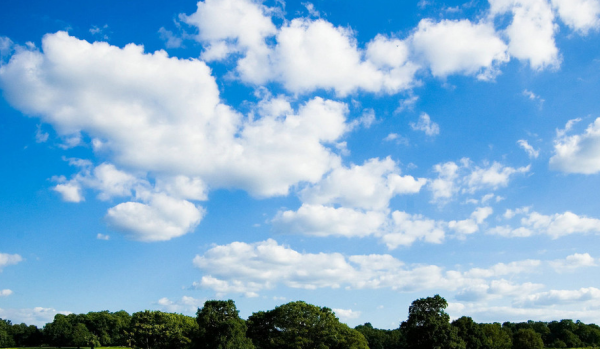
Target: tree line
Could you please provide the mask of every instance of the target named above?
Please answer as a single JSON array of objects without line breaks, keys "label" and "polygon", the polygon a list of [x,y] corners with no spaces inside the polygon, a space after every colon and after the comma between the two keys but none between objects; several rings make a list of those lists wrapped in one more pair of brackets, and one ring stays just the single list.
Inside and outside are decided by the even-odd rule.
[{"label": "tree line", "polygon": [[105,311],[82,314],[56,315],[53,321],[40,328],[33,325],[13,324],[8,320],[0,319],[0,347],[34,347],[38,346],[71,347],[120,346],[147,349],[499,349],[583,348],[600,346],[600,327],[594,324],[585,324],[579,321],[565,320],[548,322],[496,323],[477,323],[469,317],[464,316],[451,322],[445,310],[447,303],[445,299],[438,295],[416,300],[410,305],[408,318],[395,330],[376,329],[369,322],[352,328],[340,322],[331,309],[298,301],[285,304],[268,311],[255,312],[246,320],[242,319],[233,301],[208,301],[198,310],[195,318],[180,314],[148,310],[131,314],[124,311],[114,312]]}]

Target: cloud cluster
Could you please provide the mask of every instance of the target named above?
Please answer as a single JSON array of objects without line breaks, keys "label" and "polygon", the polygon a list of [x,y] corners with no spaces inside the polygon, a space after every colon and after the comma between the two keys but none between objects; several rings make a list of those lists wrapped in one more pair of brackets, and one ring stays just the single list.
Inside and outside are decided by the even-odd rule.
[{"label": "cloud cluster", "polygon": [[567,235],[579,233],[600,233],[600,219],[586,217],[578,215],[568,211],[564,213],[558,213],[551,215],[546,215],[533,211],[530,212],[530,208],[525,207],[514,211],[509,209],[503,216],[507,219],[511,219],[517,215],[521,215],[520,226],[516,228],[509,225],[497,226],[488,230],[488,233],[499,235],[506,237],[528,237],[538,234],[547,235],[554,239],[556,239]]},{"label": "cloud cluster", "polygon": [[[583,35],[600,26],[600,7],[597,0],[551,0],[520,0],[516,1],[489,0],[490,10],[476,22],[467,19],[457,20],[422,19],[406,39],[378,34],[361,49],[351,28],[336,26],[318,16],[294,18],[277,26],[272,19],[284,16],[280,7],[268,7],[260,2],[251,0],[207,0],[198,2],[197,11],[190,15],[180,14],[182,21],[197,28],[196,40],[205,46],[201,58],[208,61],[223,61],[234,56],[237,76],[242,81],[258,85],[276,81],[293,93],[307,93],[318,89],[333,90],[341,96],[358,91],[393,94],[413,87],[417,80],[417,71],[427,69],[435,76],[443,78],[453,74],[473,75],[482,80],[492,80],[500,72],[499,67],[513,57],[528,62],[533,69],[558,68],[561,59],[553,37],[557,31],[556,16],[560,17],[569,27]],[[511,20],[507,27],[497,27],[495,19],[509,15]],[[311,4],[310,13],[319,14]]]},{"label": "cloud cluster", "polygon": [[436,179],[432,180],[428,186],[433,195],[432,201],[438,203],[444,203],[452,199],[459,194],[472,194],[478,191],[485,190],[496,190],[502,187],[506,187],[511,179],[515,175],[528,173],[530,170],[530,166],[515,168],[503,165],[497,162],[490,164],[486,164],[482,167],[475,165],[467,158],[464,158],[458,163],[452,161],[435,165],[434,170],[438,175]]},{"label": "cloud cluster", "polygon": [[36,307],[32,308],[12,309],[4,309],[0,308],[0,318],[9,319],[14,323],[25,323],[29,325],[35,325],[39,327],[42,327],[53,320],[56,314],[62,314],[67,315],[72,313],[68,311],[58,311],[52,308]]},{"label": "cloud cluster", "polygon": [[203,307],[205,300],[198,299],[188,296],[183,296],[182,298],[174,301],[164,297],[155,302],[159,305],[163,311],[170,312],[182,313],[187,314],[195,314],[198,309]]},{"label": "cloud cluster", "polygon": [[220,295],[231,293],[241,293],[251,297],[257,296],[260,291],[277,287],[281,285],[292,288],[315,289],[323,288],[370,289],[388,288],[402,292],[437,289],[467,291],[474,287],[482,288],[485,294],[490,293],[502,295],[518,295],[523,289],[536,290],[541,286],[532,284],[519,285],[503,279],[488,281],[486,279],[515,275],[530,271],[539,266],[542,262],[529,260],[493,266],[489,269],[472,269],[464,272],[449,270],[433,265],[407,265],[390,255],[357,255],[347,256],[337,253],[301,253],[270,239],[265,241],[250,244],[242,242],[234,242],[230,244],[217,246],[194,258],[193,264],[204,273],[200,281],[194,283],[194,287],[210,289]]},{"label": "cloud cluster", "polygon": [[[58,184],[54,188],[66,201],[79,202],[84,200],[84,188],[90,188],[99,192],[99,199],[124,198],[133,199],[109,210],[107,217],[112,225],[135,235],[152,236],[138,240],[164,240],[190,232],[202,216],[202,210],[188,200],[206,200],[208,189],[225,188],[239,188],[259,197],[287,195],[291,187],[301,182],[315,183],[331,169],[339,166],[340,158],[328,147],[351,129],[346,122],[347,108],[345,104],[319,98],[308,100],[295,111],[285,98],[266,98],[255,113],[246,118],[220,102],[217,85],[204,61],[170,58],[163,50],[147,55],[142,47],[131,44],[121,48],[98,42],[92,44],[70,36],[64,32],[44,36],[42,51],[21,48],[0,71],[0,83],[9,102],[23,112],[52,125],[62,137],[80,142],[88,136],[96,154],[108,157],[112,160],[94,167],[84,160],[76,163],[82,170],[72,178],[57,177]],[[157,220],[140,227],[149,214],[157,214]],[[172,214],[178,207],[188,213],[183,217]],[[164,228],[171,231],[159,237],[155,234]],[[148,189],[148,178],[156,185]]]},{"label": "cloud cluster", "polygon": [[567,173],[594,174],[600,172],[600,118],[597,118],[594,122],[590,124],[582,134],[571,135],[567,135],[575,123],[580,121],[580,119],[570,120],[562,130],[557,130],[557,136],[555,140],[554,150],[554,154],[550,161],[550,166],[552,169]]}]

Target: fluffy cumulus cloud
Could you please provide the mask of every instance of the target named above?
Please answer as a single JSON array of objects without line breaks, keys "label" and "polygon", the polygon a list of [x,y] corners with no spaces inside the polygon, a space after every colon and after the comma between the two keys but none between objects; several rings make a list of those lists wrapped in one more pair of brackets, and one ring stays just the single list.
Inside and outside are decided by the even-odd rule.
[{"label": "fluffy cumulus cloud", "polygon": [[[182,60],[168,57],[162,50],[148,55],[142,47],[131,44],[121,48],[98,42],[92,44],[70,36],[64,32],[44,36],[41,52],[35,49],[22,49],[0,68],[0,83],[9,102],[24,113],[38,117],[55,128],[61,137],[82,139],[81,134],[89,136],[95,153],[110,157],[111,161],[94,167],[88,163],[80,163],[81,172],[70,179],[57,177],[58,184],[54,188],[66,201],[79,202],[84,200],[84,188],[98,190],[100,200],[131,197],[133,201],[116,206],[106,215],[113,225],[127,231],[138,231],[145,235],[159,227],[171,230],[166,236],[178,236],[196,225],[201,212],[182,200],[205,200],[208,188],[240,188],[261,197],[287,194],[291,186],[301,182],[315,182],[331,169],[339,165],[340,159],[325,145],[338,139],[350,129],[346,123],[347,107],[342,103],[315,98],[306,102],[295,111],[285,99],[264,100],[256,114],[246,118],[220,102],[218,88],[206,64],[198,60]],[[155,187],[147,189],[157,195],[138,197],[139,187],[148,186],[147,177],[154,179]],[[161,210],[157,224],[140,225],[148,215]],[[172,211],[184,207],[185,217],[174,217]],[[157,194],[170,195],[174,200],[165,199]]]},{"label": "fluffy cumulus cloud", "polygon": [[132,239],[140,241],[162,241],[171,239],[185,234],[193,230],[200,222],[205,212],[203,208],[199,207],[188,201],[173,198],[163,194],[155,194],[150,196],[146,203],[142,202],[125,202],[109,209],[106,215],[106,219],[110,227],[123,232],[127,236]]},{"label": "fluffy cumulus cloud", "polygon": [[512,22],[503,30],[503,34],[508,38],[508,51],[510,55],[518,59],[528,61],[531,67],[538,70],[546,68],[558,67],[561,60],[558,49],[556,46],[554,36],[557,29],[554,13],[550,4],[547,0],[488,0],[490,4],[490,17],[494,17],[508,14],[512,14]]},{"label": "fluffy cumulus cloud", "polygon": [[581,119],[575,119],[568,122],[564,129],[557,131],[554,148],[554,154],[550,161],[550,168],[567,173],[594,174],[600,172],[600,118],[597,118],[594,122],[590,124],[582,134],[568,135],[574,124]]},{"label": "fluffy cumulus cloud", "polygon": [[386,214],[378,211],[363,211],[350,208],[341,207],[337,208],[328,206],[318,205],[304,204],[296,211],[290,210],[279,212],[272,221],[275,230],[281,233],[297,234],[317,236],[333,236],[356,237],[363,237],[377,233],[386,222]]},{"label": "fluffy cumulus cloud", "polygon": [[581,253],[575,253],[575,254],[568,256],[564,259],[560,259],[550,262],[550,264],[557,272],[561,272],[572,271],[580,268],[587,267],[593,267],[598,265],[596,258],[594,258],[588,253],[579,254]]},{"label": "fluffy cumulus cloud", "polygon": [[9,296],[13,294],[13,291],[9,289],[4,289],[0,290],[0,297],[5,297]]},{"label": "fluffy cumulus cloud", "polygon": [[528,208],[523,208],[515,211],[509,210],[503,215],[507,219],[511,219],[517,215],[521,215],[520,226],[516,227],[510,225],[498,226],[489,230],[488,233],[509,237],[527,237],[539,234],[547,235],[555,239],[565,236],[578,233],[600,233],[600,219],[585,217],[568,211],[564,213],[558,213],[551,215],[546,215],[533,211]]},{"label": "fluffy cumulus cloud", "polygon": [[508,61],[507,46],[498,35],[491,23],[473,23],[468,20],[443,20],[439,22],[435,22],[429,19],[424,19],[420,23],[411,37],[411,42],[414,48],[414,54],[422,59],[430,69],[434,76],[443,77],[453,74],[477,75],[479,79],[488,80],[497,75],[497,65]]},{"label": "fluffy cumulus cloud", "polygon": [[[267,7],[257,2],[246,0],[210,0],[198,3],[197,11],[190,15],[181,15],[183,21],[198,28],[197,40],[203,43],[205,48],[201,58],[208,60],[222,60],[233,54],[241,55],[237,61],[236,71],[240,79],[258,85],[271,81],[279,82],[291,92],[304,93],[319,89],[335,90],[337,94],[344,95],[360,89],[365,91],[393,93],[412,87],[417,65],[409,61],[409,49],[404,41],[379,35],[370,42],[365,50],[358,49],[352,30],[342,27],[336,27],[329,22],[322,19],[297,18],[285,23],[278,28],[274,25],[271,16],[279,14],[282,10]],[[267,45],[267,39],[273,40],[275,44]]]},{"label": "fluffy cumulus cloud", "polygon": [[556,8],[559,16],[564,23],[571,28],[585,35],[591,30],[598,30],[600,27],[600,1],[596,0],[551,0],[552,5]]},{"label": "fluffy cumulus cloud", "polygon": [[10,265],[14,265],[22,261],[23,261],[23,259],[20,255],[16,254],[14,254],[0,253],[0,272],[1,272],[3,268]]},{"label": "fluffy cumulus cloud", "polygon": [[[245,0],[207,0],[198,2],[197,11],[189,15],[183,14],[179,17],[186,23],[199,29],[195,39],[203,44],[204,50],[201,57],[208,61],[218,61],[235,56],[237,76],[243,81],[259,85],[269,82],[280,82],[289,92],[305,93],[319,89],[333,90],[341,96],[360,90],[370,92],[396,93],[415,86],[417,71],[427,69],[435,76],[443,78],[453,74],[473,75],[482,80],[492,80],[500,72],[499,68],[512,57],[526,61],[536,70],[559,66],[561,58],[554,38],[557,28],[555,13],[570,27],[582,34],[598,27],[600,7],[597,0],[516,0],[489,0],[490,10],[476,23],[468,19],[454,20],[423,19],[406,39],[378,34],[362,48],[356,41],[354,32],[349,28],[336,26],[314,14],[318,13],[311,3],[309,12],[314,16],[294,18],[279,25],[274,24],[273,17],[283,17],[283,8],[266,6],[259,1]],[[503,27],[496,27],[496,18],[510,15],[510,25]]]},{"label": "fluffy cumulus cloud", "polygon": [[348,167],[340,167],[336,168],[320,181],[313,185],[308,187],[301,191],[300,196],[301,200],[308,204],[317,204],[328,205],[337,204],[347,207],[371,210],[382,210],[387,208],[392,197],[405,194],[417,194],[427,181],[423,178],[415,178],[409,175],[402,176],[397,164],[389,157],[382,159],[375,158],[368,160],[362,165],[352,165]]}]

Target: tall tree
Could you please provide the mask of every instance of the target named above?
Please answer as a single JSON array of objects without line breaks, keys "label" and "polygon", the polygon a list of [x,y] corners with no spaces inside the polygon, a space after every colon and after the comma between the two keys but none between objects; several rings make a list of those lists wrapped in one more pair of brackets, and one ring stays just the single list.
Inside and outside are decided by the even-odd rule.
[{"label": "tall tree", "polygon": [[253,349],[254,347],[251,340],[246,337],[247,326],[244,320],[240,318],[233,300],[223,301],[214,300],[205,302],[203,308],[198,310],[196,319],[199,329],[198,347],[209,349]]},{"label": "tall tree", "polygon": [[300,301],[281,305],[270,311],[253,313],[248,320],[248,335],[258,349],[368,349],[368,343],[361,333],[340,322],[330,308],[316,306]]},{"label": "tall tree", "polygon": [[492,324],[482,324],[480,325],[485,336],[485,349],[512,349],[512,333],[509,329],[504,328],[498,323],[494,323]]},{"label": "tall tree", "polygon": [[198,330],[198,327],[193,317],[178,314],[166,313],[158,311],[147,311],[134,313],[132,317],[130,332],[135,346],[144,349],[186,349],[191,347],[193,339]]},{"label": "tall tree", "polygon": [[541,335],[537,333],[532,329],[519,329],[514,336],[513,341],[513,349],[544,349],[544,344],[542,340]]},{"label": "tall tree", "polygon": [[416,300],[410,305],[408,319],[401,324],[401,328],[405,336],[408,349],[465,349],[465,343],[457,336],[457,329],[452,327],[450,323],[450,317],[444,310],[448,305],[446,300],[438,295],[433,296]]},{"label": "tall tree", "polygon": [[452,327],[456,328],[458,336],[464,341],[467,349],[487,349],[485,345],[486,343],[485,336],[482,329],[479,324],[475,323],[471,317],[464,316],[459,318],[452,322]]}]

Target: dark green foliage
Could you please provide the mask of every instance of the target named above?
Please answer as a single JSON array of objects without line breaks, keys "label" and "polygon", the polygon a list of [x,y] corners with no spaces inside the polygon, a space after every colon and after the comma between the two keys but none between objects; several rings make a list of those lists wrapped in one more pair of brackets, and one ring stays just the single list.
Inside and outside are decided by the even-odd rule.
[{"label": "dark green foliage", "polygon": [[465,348],[465,344],[458,336],[457,329],[451,326],[449,316],[444,310],[448,305],[445,299],[436,294],[434,297],[429,297],[416,300],[410,305],[408,319],[401,324],[401,330],[404,332],[408,349],[460,349]]},{"label": "dark green foliage", "polygon": [[114,312],[104,311],[81,314],[58,315],[41,330],[32,325],[14,324],[8,320],[0,319],[0,347],[32,347],[41,346],[74,347],[125,346],[143,349],[297,349],[417,349],[524,349],[551,348],[600,348],[600,327],[594,324],[585,324],[579,321],[566,320],[547,322],[530,321],[517,323],[478,324],[468,317],[461,317],[450,324],[448,315],[444,310],[447,305],[445,298],[437,296],[415,300],[409,308],[409,317],[398,330],[384,330],[375,328],[368,322],[353,329],[339,322],[331,309],[319,307],[302,302],[291,302],[266,312],[262,311],[255,313],[246,321],[240,318],[233,301],[207,301],[203,308],[198,310],[196,319],[188,316],[157,311],[144,311],[130,315],[124,311]]},{"label": "dark green foliage", "polygon": [[452,327],[457,329],[458,338],[459,336],[465,344],[467,349],[487,349],[486,342],[486,338],[484,333],[480,325],[476,323],[469,317],[464,316],[452,322]]},{"label": "dark green foliage", "polygon": [[339,322],[332,310],[328,308],[311,305],[301,301],[286,303],[270,311],[254,313],[248,320],[248,335],[258,349],[368,349],[367,341],[361,333]]},{"label": "dark green foliage", "polygon": [[516,333],[513,338],[513,349],[544,349],[544,344],[541,335],[537,333],[532,329],[521,328]]},{"label": "dark green foliage", "polygon": [[199,338],[197,347],[205,349],[253,349],[254,347],[251,340],[245,336],[247,328],[244,320],[240,318],[234,302],[231,300],[226,301],[206,301],[203,308],[198,310],[196,320],[199,327]]},{"label": "dark green foliage", "polygon": [[484,348],[489,349],[512,349],[512,333],[506,329],[505,329],[498,323],[494,323],[492,324],[482,324],[480,325],[485,337]]},{"label": "dark green foliage", "polygon": [[177,314],[145,310],[147,311],[134,313],[131,320],[130,333],[133,340],[133,344],[137,347],[147,349],[181,349],[190,348],[198,330],[198,326],[194,318],[188,316]]},{"label": "dark green foliage", "polygon": [[364,325],[360,325],[354,328],[358,331],[366,338],[370,349],[399,349],[404,348],[404,341],[402,333],[399,329],[395,330],[385,330],[373,328],[373,326],[369,323],[365,323]]},{"label": "dark green foliage", "polygon": [[0,319],[0,347],[7,347],[14,346],[15,344],[13,337],[11,332],[12,324],[10,320],[6,320]]}]

